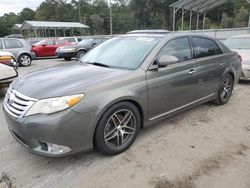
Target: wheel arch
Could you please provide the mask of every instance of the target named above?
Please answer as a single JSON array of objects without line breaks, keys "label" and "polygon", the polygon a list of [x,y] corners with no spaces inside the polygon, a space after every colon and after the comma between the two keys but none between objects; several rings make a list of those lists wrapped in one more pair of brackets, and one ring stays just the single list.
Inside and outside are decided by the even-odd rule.
[{"label": "wheel arch", "polygon": [[109,103],[110,104],[107,104],[99,114],[100,114],[97,119],[96,124],[94,128],[92,139],[94,147],[95,145],[94,141],[95,139],[95,135],[96,129],[101,119],[106,111],[113,106],[119,103],[123,102],[127,102],[131,103],[136,106],[140,114],[141,118],[141,122],[140,129],[143,129],[144,127],[144,118],[145,116],[144,111],[141,104],[140,103],[140,102],[132,98],[122,98],[118,99]]},{"label": "wheel arch", "polygon": [[78,50],[77,48],[77,54],[79,51],[83,51],[87,52],[87,49],[83,48],[79,48]]}]

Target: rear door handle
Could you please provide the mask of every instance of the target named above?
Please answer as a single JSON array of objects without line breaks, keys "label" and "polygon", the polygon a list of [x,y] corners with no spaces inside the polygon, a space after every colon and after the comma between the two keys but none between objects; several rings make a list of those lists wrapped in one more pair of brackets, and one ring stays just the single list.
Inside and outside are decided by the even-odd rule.
[{"label": "rear door handle", "polygon": [[193,75],[195,72],[195,70],[193,69],[191,69],[188,74],[191,75]]},{"label": "rear door handle", "polygon": [[222,62],[221,61],[220,66],[224,67],[224,63]]}]

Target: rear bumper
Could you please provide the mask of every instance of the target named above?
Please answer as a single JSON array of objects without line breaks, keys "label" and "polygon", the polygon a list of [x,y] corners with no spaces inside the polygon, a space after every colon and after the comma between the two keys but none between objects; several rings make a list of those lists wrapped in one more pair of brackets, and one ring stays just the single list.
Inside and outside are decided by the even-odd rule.
[{"label": "rear bumper", "polygon": [[30,52],[30,55],[32,60],[36,60],[37,58],[36,53],[34,52]]},{"label": "rear bumper", "polygon": [[245,80],[250,79],[250,64],[243,64],[242,67],[242,74],[241,79],[247,79]]},{"label": "rear bumper", "polygon": [[59,58],[71,58],[76,57],[76,52],[56,52],[56,56]]}]

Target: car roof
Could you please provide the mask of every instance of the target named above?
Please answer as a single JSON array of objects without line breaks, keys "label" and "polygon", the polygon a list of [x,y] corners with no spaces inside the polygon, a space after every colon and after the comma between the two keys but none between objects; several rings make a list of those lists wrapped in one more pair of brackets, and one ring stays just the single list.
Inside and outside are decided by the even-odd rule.
[{"label": "car roof", "polygon": [[127,34],[167,34],[171,32],[167,30],[135,30],[127,32]]},{"label": "car roof", "polygon": [[250,34],[247,34],[243,35],[237,35],[230,38],[250,38]]},{"label": "car roof", "polygon": [[218,40],[208,35],[204,34],[195,33],[187,32],[170,32],[167,34],[161,34],[153,33],[145,34],[147,33],[139,34],[127,34],[123,36],[127,36],[144,37],[150,37],[165,38],[169,38],[169,39],[178,37],[187,36],[193,36],[207,38],[213,40]]}]

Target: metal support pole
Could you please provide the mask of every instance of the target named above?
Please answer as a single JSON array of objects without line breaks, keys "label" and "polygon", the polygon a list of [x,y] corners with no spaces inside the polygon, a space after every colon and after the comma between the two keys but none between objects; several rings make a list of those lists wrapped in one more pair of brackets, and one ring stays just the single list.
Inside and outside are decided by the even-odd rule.
[{"label": "metal support pole", "polygon": [[190,17],[189,26],[189,30],[193,29],[192,28],[192,15],[193,13],[191,9],[190,12]]},{"label": "metal support pole", "polygon": [[175,8],[177,7],[173,7],[173,31],[175,31]]},{"label": "metal support pole", "polygon": [[37,35],[37,30],[35,28],[35,34],[36,38],[38,38]]},{"label": "metal support pole", "polygon": [[28,28],[28,38],[30,38],[30,33]]},{"label": "metal support pole", "polygon": [[203,31],[205,28],[205,23],[206,17],[206,13],[204,13],[203,18]]},{"label": "metal support pole", "polygon": [[81,22],[81,6],[80,8],[81,4],[81,0],[78,1],[79,5],[79,22]]},{"label": "metal support pole", "polygon": [[200,15],[198,11],[197,13],[197,17],[196,30],[200,29],[199,28],[199,17]]},{"label": "metal support pole", "polygon": [[63,29],[63,34],[65,38],[65,29]]},{"label": "metal support pole", "polygon": [[55,37],[57,37],[57,34],[56,29],[54,29]]},{"label": "metal support pole", "polygon": [[114,34],[113,33],[113,29],[112,16],[112,7],[111,0],[109,0],[110,8],[110,35]]},{"label": "metal support pole", "polygon": [[249,12],[249,16],[248,27],[248,35],[250,32],[250,14]]},{"label": "metal support pole", "polygon": [[182,27],[181,25],[182,32],[184,29],[184,17],[185,11],[186,10],[182,9]]}]

